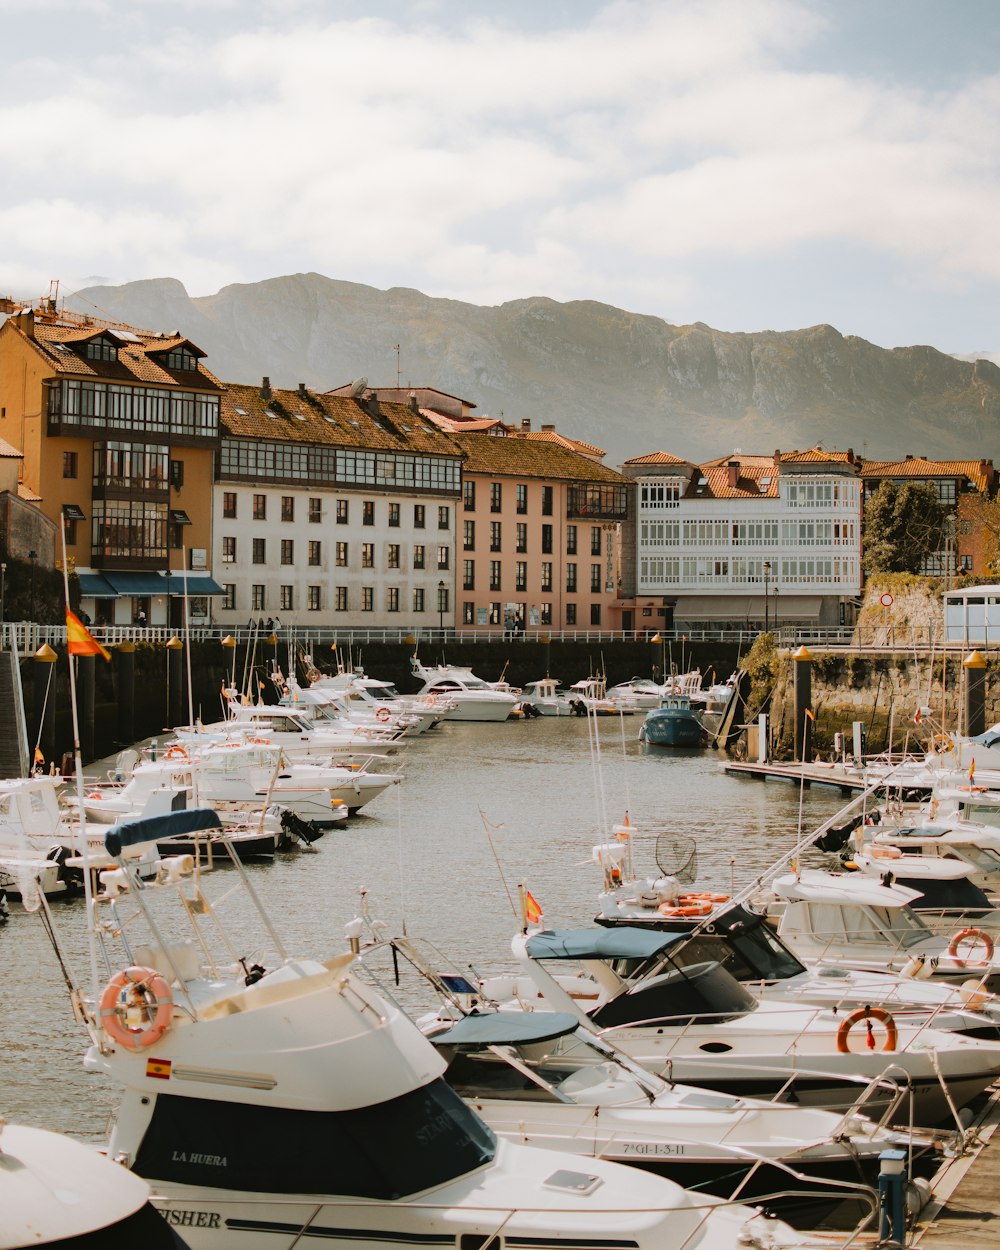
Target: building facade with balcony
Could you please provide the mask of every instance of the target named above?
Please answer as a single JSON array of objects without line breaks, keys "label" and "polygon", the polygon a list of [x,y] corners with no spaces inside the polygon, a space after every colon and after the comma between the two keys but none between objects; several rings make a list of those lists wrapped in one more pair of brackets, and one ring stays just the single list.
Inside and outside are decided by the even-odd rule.
[{"label": "building facade with balcony", "polygon": [[0,436],[22,452],[21,488],[36,497],[43,513],[58,524],[64,517],[68,561],[79,575],[83,609],[99,623],[180,623],[183,569],[189,572],[190,605],[194,619],[207,619],[209,597],[219,592],[210,570],[213,459],[219,440],[220,383],[203,366],[205,353],[181,335],[151,333],[128,326],[96,321],[46,305],[15,311],[0,328]]},{"label": "building facade with balcony", "polygon": [[457,511],[460,494],[462,454],[450,437],[424,418],[416,406],[382,401],[373,391],[360,397],[312,392],[302,384],[295,390],[274,389],[266,377],[260,386],[226,385],[222,399],[222,428],[214,497],[214,565],[225,595],[215,604],[215,619],[226,626],[269,621],[283,625],[418,629],[453,626]]},{"label": "building facade with balcony", "polygon": [[630,483],[621,474],[555,441],[539,441],[524,437],[453,433],[452,440],[465,453],[459,521],[457,585],[458,625],[485,631],[606,630],[621,628],[617,589],[617,534],[629,515]]},{"label": "building facade with balcony", "polygon": [[635,517],[623,533],[623,594],[632,600],[625,607],[624,628],[771,628],[785,621],[837,626],[844,621],[845,607],[861,590],[861,492],[855,455],[814,448],[804,452],[776,452],[771,456],[733,455],[697,465],[663,451],[628,460],[622,470],[636,485]]}]

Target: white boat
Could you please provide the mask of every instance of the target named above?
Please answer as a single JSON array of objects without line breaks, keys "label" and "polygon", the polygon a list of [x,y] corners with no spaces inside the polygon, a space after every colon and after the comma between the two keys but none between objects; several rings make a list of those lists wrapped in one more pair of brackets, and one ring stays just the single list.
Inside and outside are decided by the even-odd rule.
[{"label": "white boat", "polygon": [[632,705],[622,699],[614,700],[608,697],[605,680],[601,677],[588,677],[571,685],[568,690],[571,700],[572,709],[575,715],[612,716],[632,715],[639,710],[638,705]]},{"label": "white boat", "polygon": [[[790,1245],[800,1240],[790,1229],[744,1208],[689,1194],[670,1182],[596,1159],[575,1168],[561,1155],[499,1141],[443,1080],[444,1062],[406,1016],[352,973],[352,952],[320,961],[288,952],[247,877],[233,861],[246,899],[222,913],[214,879],[202,877],[182,858],[164,863],[161,881],[140,889],[124,857],[119,868],[131,886],[126,910],[115,896],[95,899],[94,929],[115,972],[105,988],[82,995],[91,1042],[85,1065],[108,1075],[124,1089],[107,1150],[153,1184],[156,1206],[189,1238],[193,1250],[284,1250],[303,1239],[334,1238],[355,1250],[377,1241],[386,1247],[499,1245],[568,1247],[599,1244],[613,1250],[678,1250],[695,1243],[703,1250]],[[120,851],[131,838],[111,830],[107,850]],[[109,946],[116,933],[125,939],[120,955]]]},{"label": "white boat", "polygon": [[438,697],[454,705],[447,711],[445,719],[451,721],[494,722],[508,720],[517,705],[521,693],[503,683],[489,683],[473,674],[471,669],[444,665],[432,667],[423,666],[415,656],[411,658],[412,673],[424,683],[418,694],[422,697]]},{"label": "white boat", "polygon": [[393,684],[366,676],[362,670],[355,669],[316,679],[307,688],[299,690],[300,700],[304,694],[316,695],[321,704],[328,698],[337,700],[349,716],[353,714],[361,723],[396,723],[404,727],[404,736],[414,736],[438,726],[449,709],[443,699],[400,695]]},{"label": "white boat", "polygon": [[522,705],[531,705],[541,716],[568,716],[575,715],[574,698],[566,689],[561,687],[555,678],[548,677],[526,683],[521,698]]},{"label": "white boat", "polygon": [[107,1250],[183,1250],[188,1244],[149,1203],[150,1185],[94,1149],[65,1136],[37,1128],[0,1122],[0,1247],[4,1250],[26,1250],[30,1247],[58,1246],[60,1250],[96,1248]]}]

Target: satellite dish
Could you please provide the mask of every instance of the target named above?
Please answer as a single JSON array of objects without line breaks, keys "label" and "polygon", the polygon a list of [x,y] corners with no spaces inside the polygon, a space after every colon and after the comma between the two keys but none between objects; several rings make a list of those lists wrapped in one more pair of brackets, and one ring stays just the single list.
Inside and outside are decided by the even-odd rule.
[{"label": "satellite dish", "polygon": [[361,398],[368,385],[367,377],[360,377],[351,383],[349,391],[349,397],[354,398]]}]

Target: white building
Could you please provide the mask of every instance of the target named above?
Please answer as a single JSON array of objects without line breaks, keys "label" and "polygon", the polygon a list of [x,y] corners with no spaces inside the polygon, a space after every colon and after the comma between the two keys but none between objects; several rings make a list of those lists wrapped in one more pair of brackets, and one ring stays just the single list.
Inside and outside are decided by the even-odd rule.
[{"label": "white building", "polygon": [[214,569],[226,595],[214,604],[214,619],[226,626],[271,619],[286,625],[417,629],[453,625],[456,509],[461,490],[461,453],[448,436],[407,405],[313,393],[302,385],[296,390],[273,390],[266,379],[261,387],[229,385],[223,395],[221,444],[213,501]]},{"label": "white building", "polygon": [[634,595],[641,614],[650,615],[649,603],[663,603],[654,626],[685,628],[754,627],[791,622],[836,625],[842,622],[845,604],[859,595],[861,587],[861,493],[854,453],[813,450],[775,454],[771,457],[735,454],[697,466],[661,451],[627,461],[622,471],[636,482],[635,524],[624,537],[623,564],[632,570],[633,584],[623,583],[623,593]]}]

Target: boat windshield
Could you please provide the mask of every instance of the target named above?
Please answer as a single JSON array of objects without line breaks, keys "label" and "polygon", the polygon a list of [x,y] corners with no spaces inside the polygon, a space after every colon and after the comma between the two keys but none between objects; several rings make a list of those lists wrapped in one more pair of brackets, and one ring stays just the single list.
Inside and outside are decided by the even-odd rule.
[{"label": "boat windshield", "polygon": [[364,688],[367,695],[376,700],[390,701],[400,698],[399,693],[392,684],[377,686],[367,686]]},{"label": "boat windshield", "polygon": [[657,1022],[683,1026],[695,1022],[720,1023],[746,1015],[756,1009],[758,1001],[715,961],[681,967],[643,980],[592,1012],[592,1021],[601,1028]]},{"label": "boat windshield", "polygon": [[685,966],[714,959],[738,981],[776,981],[795,976],[805,971],[805,967],[761,919],[754,919],[742,927],[738,923],[728,932],[700,933],[678,949],[671,949],[671,959],[673,963]]},{"label": "boat windshield", "polygon": [[987,894],[967,878],[949,880],[934,878],[909,879],[897,876],[896,881],[899,885],[921,891],[921,897],[913,900],[911,906],[917,910],[953,909],[962,910],[993,910]]},{"label": "boat windshield", "polygon": [[981,802],[962,802],[960,806],[963,819],[968,822],[980,824],[995,828],[1000,828],[1000,805],[992,804],[985,804]]}]

